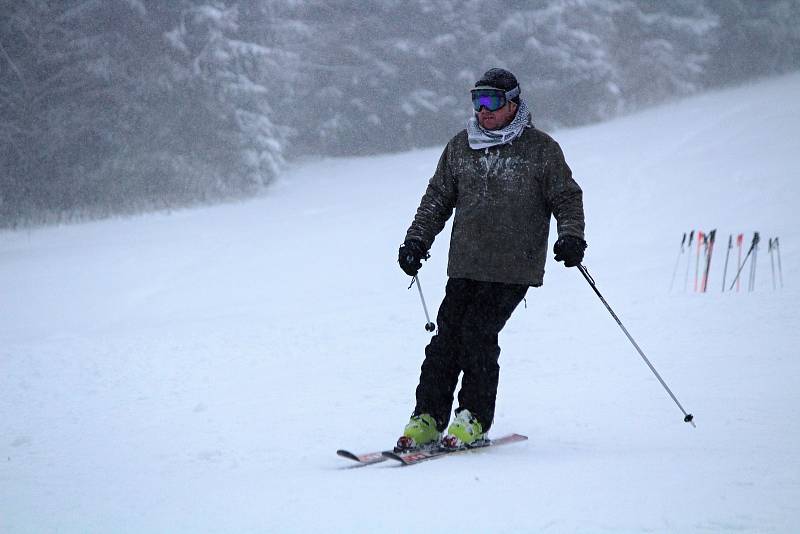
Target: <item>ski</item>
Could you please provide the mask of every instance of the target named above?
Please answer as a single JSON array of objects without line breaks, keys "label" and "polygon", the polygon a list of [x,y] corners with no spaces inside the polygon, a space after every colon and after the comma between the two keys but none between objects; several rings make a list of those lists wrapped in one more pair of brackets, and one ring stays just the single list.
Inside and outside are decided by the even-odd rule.
[{"label": "ski", "polygon": [[491,447],[527,440],[527,437],[519,434],[510,434],[499,438],[488,440],[480,445],[471,447],[452,450],[442,449],[435,449],[415,451],[403,453],[398,453],[391,451],[385,451],[382,453],[384,457],[400,462],[404,465],[413,465],[422,462],[435,459],[454,454],[469,452],[476,452]]},{"label": "ski", "polygon": [[[395,451],[379,451],[357,454],[347,450],[341,449],[337,451],[337,455],[359,463],[363,465],[369,465],[382,462],[389,458],[384,454],[388,452],[392,453]],[[438,444],[431,444],[415,450],[412,453],[427,452],[438,450]],[[407,452],[401,454],[408,454],[412,451]]]},{"label": "ski", "polygon": [[708,244],[706,250],[706,260],[705,271],[702,280],[702,292],[705,293],[707,289],[711,263],[714,247],[715,242],[716,228],[708,235]]},{"label": "ski", "polygon": [[369,465],[382,462],[388,459],[383,455],[383,451],[360,454],[355,454],[349,451],[340,449],[341,450],[337,450],[337,455],[359,463],[363,465]]}]

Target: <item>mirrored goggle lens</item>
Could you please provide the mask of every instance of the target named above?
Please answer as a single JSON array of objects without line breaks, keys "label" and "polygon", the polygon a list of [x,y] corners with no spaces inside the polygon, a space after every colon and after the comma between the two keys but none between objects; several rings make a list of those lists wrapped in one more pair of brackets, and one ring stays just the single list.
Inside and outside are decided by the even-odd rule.
[{"label": "mirrored goggle lens", "polygon": [[476,111],[480,111],[481,107],[486,107],[487,110],[492,111],[496,111],[505,105],[506,101],[504,93],[498,92],[473,92],[472,95],[473,106]]}]

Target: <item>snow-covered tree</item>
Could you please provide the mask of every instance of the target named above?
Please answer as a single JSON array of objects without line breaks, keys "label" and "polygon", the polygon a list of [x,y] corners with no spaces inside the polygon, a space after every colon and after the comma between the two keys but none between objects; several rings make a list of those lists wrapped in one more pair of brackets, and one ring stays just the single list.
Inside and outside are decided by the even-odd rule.
[{"label": "snow-covered tree", "polygon": [[516,72],[538,125],[547,129],[596,121],[708,88],[800,68],[800,2],[789,0],[563,0],[485,2],[474,0],[172,0],[0,0],[0,226],[64,216],[127,212],[249,194],[261,190],[280,171],[285,159],[311,154],[330,155],[365,154],[441,144],[462,127],[471,110],[468,90],[484,70],[497,65]]}]

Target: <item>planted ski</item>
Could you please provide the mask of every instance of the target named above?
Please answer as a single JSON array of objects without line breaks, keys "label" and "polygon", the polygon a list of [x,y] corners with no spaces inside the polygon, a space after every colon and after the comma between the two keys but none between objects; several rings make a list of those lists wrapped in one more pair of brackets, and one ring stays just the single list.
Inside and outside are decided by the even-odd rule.
[{"label": "planted ski", "polygon": [[448,449],[437,449],[425,450],[403,453],[398,453],[391,451],[382,452],[384,457],[400,462],[404,465],[412,465],[426,461],[444,457],[449,455],[470,452],[476,452],[488,448],[517,442],[527,440],[527,437],[519,434],[511,434],[495,439],[486,441],[476,446],[465,448],[452,450]]}]

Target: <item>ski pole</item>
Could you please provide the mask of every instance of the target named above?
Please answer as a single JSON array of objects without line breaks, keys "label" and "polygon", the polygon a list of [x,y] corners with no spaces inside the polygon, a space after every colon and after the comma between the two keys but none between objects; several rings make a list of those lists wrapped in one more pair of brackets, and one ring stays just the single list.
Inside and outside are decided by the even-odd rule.
[{"label": "ski pole", "polygon": [[728,265],[730,254],[730,252],[733,247],[732,241],[733,239],[732,234],[729,234],[729,240],[724,270],[722,289],[722,293],[725,291],[727,272]]},{"label": "ski pole", "polygon": [[754,249],[751,264],[749,286],[749,292],[754,291],[755,287],[756,276],[757,262],[758,250],[758,246],[757,241]]},{"label": "ski pole", "polygon": [[[737,251],[738,257],[737,264],[737,268],[741,271],[742,263],[742,254],[743,240],[744,236],[740,233],[737,237]],[[737,281],[736,286],[736,291],[739,292],[740,290],[740,283],[741,282]]]},{"label": "ski pole", "polygon": [[702,291],[704,294],[707,290],[708,280],[710,271],[710,267],[712,258],[715,241],[716,229],[711,231],[708,237],[708,245],[706,249],[706,262],[705,271],[702,282]]},{"label": "ski pole", "polygon": [[692,253],[691,255],[692,245],[695,231],[691,230],[687,247],[688,252],[687,256],[686,271],[685,275],[684,292],[686,292],[688,287],[689,273],[691,262]]},{"label": "ski pole", "polygon": [[694,292],[698,291],[699,268],[700,260],[700,255],[701,249],[705,243],[705,236],[703,232],[699,230],[697,240],[697,249],[695,267],[694,288]]},{"label": "ski pole", "polygon": [[[742,270],[746,264],[748,259],[750,255],[756,247],[760,238],[758,232],[755,232],[753,240],[750,248],[745,256],[744,260],[740,264],[738,271],[730,289],[732,289],[739,279]],[[751,268],[751,274],[752,272],[752,266]]]},{"label": "ski pole", "polygon": [[426,318],[425,330],[429,332],[435,331],[436,325],[432,322],[431,322],[430,318],[424,297],[421,287],[418,274],[413,277],[412,286],[415,281],[417,286]]},{"label": "ski pole", "polygon": [[777,290],[776,289],[776,285],[775,268],[773,239],[771,237],[768,242],[768,252],[770,256],[771,263],[771,267],[772,281],[773,291]]},{"label": "ski pole", "polygon": [[684,252],[684,246],[688,235],[684,232],[678,256],[676,260],[672,276],[670,287],[670,293],[672,292],[677,271],[679,265],[680,259]]},{"label": "ski pole", "polygon": [[778,262],[778,269],[780,285],[781,289],[783,289],[783,284],[782,271],[780,251],[779,240],[776,236],[774,240],[774,245],[776,250]]},{"label": "ski pole", "polygon": [[581,273],[597,295],[601,301],[645,362],[664,388],[669,395],[684,415],[684,421],[689,423],[696,428],[692,414],[687,413],[673,393],[651,363],[642,350],[633,338],[597,288],[595,281],[588,272],[585,266],[578,264],[577,266]]}]

